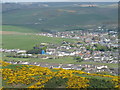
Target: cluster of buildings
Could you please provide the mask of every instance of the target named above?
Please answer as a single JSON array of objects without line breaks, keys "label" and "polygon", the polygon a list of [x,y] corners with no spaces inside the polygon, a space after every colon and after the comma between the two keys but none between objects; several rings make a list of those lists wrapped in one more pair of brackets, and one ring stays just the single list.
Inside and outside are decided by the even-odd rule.
[{"label": "cluster of buildings", "polygon": [[10,53],[14,52],[15,53],[26,53],[27,51],[26,50],[14,49],[4,49],[0,48],[0,52]]},{"label": "cluster of buildings", "polygon": [[[71,38],[75,39],[76,37],[77,41],[76,43],[72,43],[64,41],[63,41],[61,45],[59,45],[55,48],[51,48],[48,46],[47,50],[46,50],[49,55],[60,56],[79,56],[85,60],[87,61],[91,61],[103,63],[118,63],[118,58],[119,54],[118,50],[119,46],[118,43],[119,41],[117,33],[114,31],[104,32],[100,33],[102,32],[89,32],[85,31],[87,32],[81,31],[69,31],[65,32],[58,32],[54,34],[44,33],[39,34],[42,35],[50,37],[59,37],[63,38],[63,37],[67,38]],[[94,45],[98,45],[97,47]],[[100,30],[100,27],[99,28]]]},{"label": "cluster of buildings", "polygon": [[[48,36],[46,37],[65,38],[74,39],[75,41],[76,42],[71,42],[65,41],[63,40],[59,45],[45,42],[41,43],[42,44],[38,47],[33,47],[36,48],[43,48],[44,46],[47,47],[44,53],[41,53],[41,55],[27,54],[25,53],[27,52],[26,50],[14,49],[0,49],[0,52],[10,53],[13,52],[17,54],[17,56],[26,56],[24,57],[29,56],[30,58],[34,58],[51,59],[55,59],[59,57],[74,57],[78,56],[86,62],[92,62],[103,63],[118,64],[119,62],[119,57],[118,59],[119,53],[118,49],[120,48],[120,47],[118,43],[119,41],[118,36],[116,31],[111,31],[113,30],[106,32],[100,32],[84,31],[78,30],[80,31],[71,31],[52,33],[40,33],[35,35],[37,35]],[[117,74],[117,68],[116,70],[108,68],[107,66],[101,65],[99,66],[98,64],[97,66],[93,65],[77,65],[71,64],[61,65],[53,65],[47,64],[49,65],[39,64],[33,64],[35,65],[52,68],[56,68],[71,69],[81,70],[81,69],[85,68],[84,71],[89,72],[97,72],[106,71],[115,74]],[[29,64],[31,63],[25,62],[19,62],[19,64],[25,64],[23,63]],[[100,27],[98,27],[98,31],[100,30],[104,30]],[[16,61],[15,63],[17,63]]]},{"label": "cluster of buildings", "polygon": [[[46,52],[40,54],[46,54],[47,56],[43,58],[49,59],[49,58],[51,55],[55,57],[72,56],[79,56],[86,61],[91,61],[103,63],[118,63],[118,55],[119,57],[118,49],[119,47],[118,42],[119,40],[116,32],[115,31],[103,32],[101,34],[101,32],[79,31],[67,31],[65,32],[59,32],[51,34],[49,33],[41,33],[38,35],[49,36],[47,37],[52,37],[71,38],[76,40],[74,41],[76,42],[72,43],[65,41],[60,42],[60,44],[59,45],[50,43],[41,43],[40,47],[39,48],[46,46],[47,47]],[[34,57],[34,55],[30,54],[26,54],[27,51],[26,50],[14,49],[0,49],[1,52],[6,52],[8,53],[13,52],[18,54],[22,56],[29,56]],[[100,28],[101,27],[97,28],[100,29]],[[37,46],[36,48],[38,48]]]}]

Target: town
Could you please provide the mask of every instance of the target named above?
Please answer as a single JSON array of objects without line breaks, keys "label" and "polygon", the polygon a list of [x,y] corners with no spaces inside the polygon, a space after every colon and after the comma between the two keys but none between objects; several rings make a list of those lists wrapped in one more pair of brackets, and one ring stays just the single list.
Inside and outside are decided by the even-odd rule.
[{"label": "town", "polygon": [[114,2],[108,2],[107,0],[102,2],[96,0],[91,2],[86,0],[85,2],[78,0],[73,1],[71,0],[53,1],[55,0],[39,0],[35,1],[29,0],[5,0],[1,2],[1,7],[2,9],[1,14],[2,24],[0,25],[1,31],[0,30],[1,40],[0,54],[1,62],[0,60],[1,76],[1,84],[0,88],[2,89],[31,88],[55,89],[59,88],[63,89],[68,88],[89,89],[93,88],[97,89],[101,88],[110,89],[120,89],[120,70],[119,63],[120,61],[119,56],[119,51],[120,47],[119,43],[120,39],[118,17],[118,11],[119,5],[118,1],[114,0]]},{"label": "town", "polygon": [[[110,30],[106,32],[99,32],[99,30],[105,30],[101,27],[98,27],[98,32],[77,30],[71,31],[60,32],[52,33],[38,33],[34,35],[37,35],[50,37],[61,38],[66,38],[73,39],[76,41],[74,42],[68,42],[64,40],[62,42],[61,41],[59,45],[45,42],[41,43],[38,45],[33,46],[33,50],[31,47],[31,50],[10,49],[4,49],[2,48],[1,47],[0,52],[7,53],[6,57],[21,58],[40,58],[44,60],[63,58],[64,60],[64,57],[71,57],[77,61],[75,62],[83,62],[81,61],[88,62],[94,62],[108,64],[108,63],[113,64],[118,64],[119,60],[118,59],[118,54],[119,56],[118,49],[119,48],[118,41],[119,41],[118,36],[116,31]],[[117,75],[118,73],[118,67],[112,68],[110,68],[106,65],[98,65],[86,64],[82,65],[76,64],[58,64],[54,63],[54,64],[47,63],[35,62],[31,63],[26,61],[16,61],[18,62],[12,61],[8,61],[9,63],[18,64],[39,65],[38,66],[53,68],[59,68],[70,69],[83,70],[90,73],[95,72],[101,72],[105,71],[110,73],[114,75]]]}]

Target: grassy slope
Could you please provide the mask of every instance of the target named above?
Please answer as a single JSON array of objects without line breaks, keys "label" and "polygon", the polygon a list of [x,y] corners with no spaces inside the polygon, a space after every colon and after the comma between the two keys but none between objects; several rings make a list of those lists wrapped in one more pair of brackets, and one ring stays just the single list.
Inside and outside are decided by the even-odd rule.
[{"label": "grassy slope", "polygon": [[18,32],[27,33],[31,33],[38,32],[34,29],[26,28],[21,26],[17,26],[7,25],[3,25],[2,27],[2,31],[11,31]]},{"label": "grassy slope", "polygon": [[[112,79],[113,78],[107,77],[96,76],[92,76],[85,74],[87,75],[83,74],[74,74],[74,75],[88,78],[90,80],[90,85],[94,86],[97,85],[102,87],[104,86],[98,85],[106,82],[103,81],[106,81],[107,83],[108,84],[108,82],[111,86],[108,87],[114,86],[113,85],[114,84],[110,83]],[[59,85],[64,85],[60,87],[62,88],[63,87],[64,87],[66,81],[64,81],[65,79],[56,78],[56,80],[55,80],[54,76],[52,79],[45,84],[45,87],[50,87],[50,84],[54,84],[55,85],[51,87],[53,88],[54,86],[56,88],[57,87],[58,89]],[[9,85],[5,83],[7,82],[3,80],[2,83],[3,83],[3,87],[10,88],[11,87],[15,87],[20,88],[21,84],[15,85]],[[4,68],[8,68],[11,69],[16,70],[16,67],[20,67],[19,68],[24,66],[20,65],[9,65],[4,67],[3,66],[3,70]],[[29,86],[35,83],[34,81],[33,83],[32,83],[28,85],[23,85],[22,87],[24,88]],[[52,72],[54,72],[58,73],[59,70],[57,70],[51,69]],[[92,82],[91,84],[91,81],[93,81],[95,82]],[[106,87],[107,85],[103,85]],[[60,81],[57,80],[60,79]],[[97,80],[97,81],[98,82],[94,81]],[[37,78],[36,75],[35,77]],[[63,82],[65,83],[60,83]],[[95,80],[94,80],[92,79],[95,79]],[[96,83],[98,84],[94,84]]]},{"label": "grassy slope", "polygon": [[39,44],[45,42],[43,43],[48,43],[46,42],[50,43],[59,44],[64,40],[71,42],[74,42],[74,40],[70,39],[56,38],[47,37],[43,36],[29,35],[3,35],[2,40],[3,47],[2,45],[3,48],[12,49],[26,49],[24,50],[32,49],[34,45]]},{"label": "grassy slope", "polygon": [[[63,25],[73,25],[75,24],[80,25],[99,24],[108,21],[116,21],[117,19],[117,9],[115,8],[89,8],[73,7],[69,6],[67,7],[58,7],[40,8],[24,8],[22,9],[9,12],[3,13],[3,24],[15,25],[27,27],[31,28],[36,29],[39,31],[42,31],[43,29],[48,30],[59,30],[59,31],[63,29],[65,30],[65,29],[76,28],[74,27],[67,27]],[[77,12],[71,13],[63,10],[72,10]],[[59,11],[57,10],[61,9],[64,11]],[[44,19],[42,21],[38,20],[40,19]],[[36,24],[35,26],[35,23],[39,23],[41,24]]]},{"label": "grassy slope", "polygon": [[[23,49],[27,49],[27,50],[32,48],[34,45],[39,44],[45,42],[57,44],[59,44],[64,40],[71,42],[74,42],[74,40],[70,39],[54,38],[42,36],[30,35],[2,35],[2,46],[3,48],[12,49],[18,49],[16,48]],[[2,27],[2,31],[11,31],[25,33],[37,33],[37,30],[35,29],[31,29],[19,26],[15,26],[3,25]]]}]

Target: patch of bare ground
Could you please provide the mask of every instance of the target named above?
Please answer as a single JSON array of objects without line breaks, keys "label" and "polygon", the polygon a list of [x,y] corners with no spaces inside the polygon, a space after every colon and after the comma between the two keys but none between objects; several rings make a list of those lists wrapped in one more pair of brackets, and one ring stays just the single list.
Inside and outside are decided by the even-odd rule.
[{"label": "patch of bare ground", "polygon": [[4,35],[8,34],[12,34],[19,35],[24,33],[15,32],[11,31],[0,31],[0,34]]}]

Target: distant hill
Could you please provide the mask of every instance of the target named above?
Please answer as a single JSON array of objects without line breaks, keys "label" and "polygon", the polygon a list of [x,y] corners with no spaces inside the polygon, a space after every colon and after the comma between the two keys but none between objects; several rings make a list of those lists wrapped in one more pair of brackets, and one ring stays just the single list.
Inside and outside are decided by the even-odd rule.
[{"label": "distant hill", "polygon": [[4,4],[3,5],[3,25],[4,25],[23,26],[28,28],[35,29],[39,31],[44,31],[48,32],[53,31],[58,31],[82,28],[86,25],[97,25],[102,24],[105,22],[117,22],[117,8],[112,6],[118,5],[115,3],[16,3],[18,4],[12,3],[6,3]]}]

